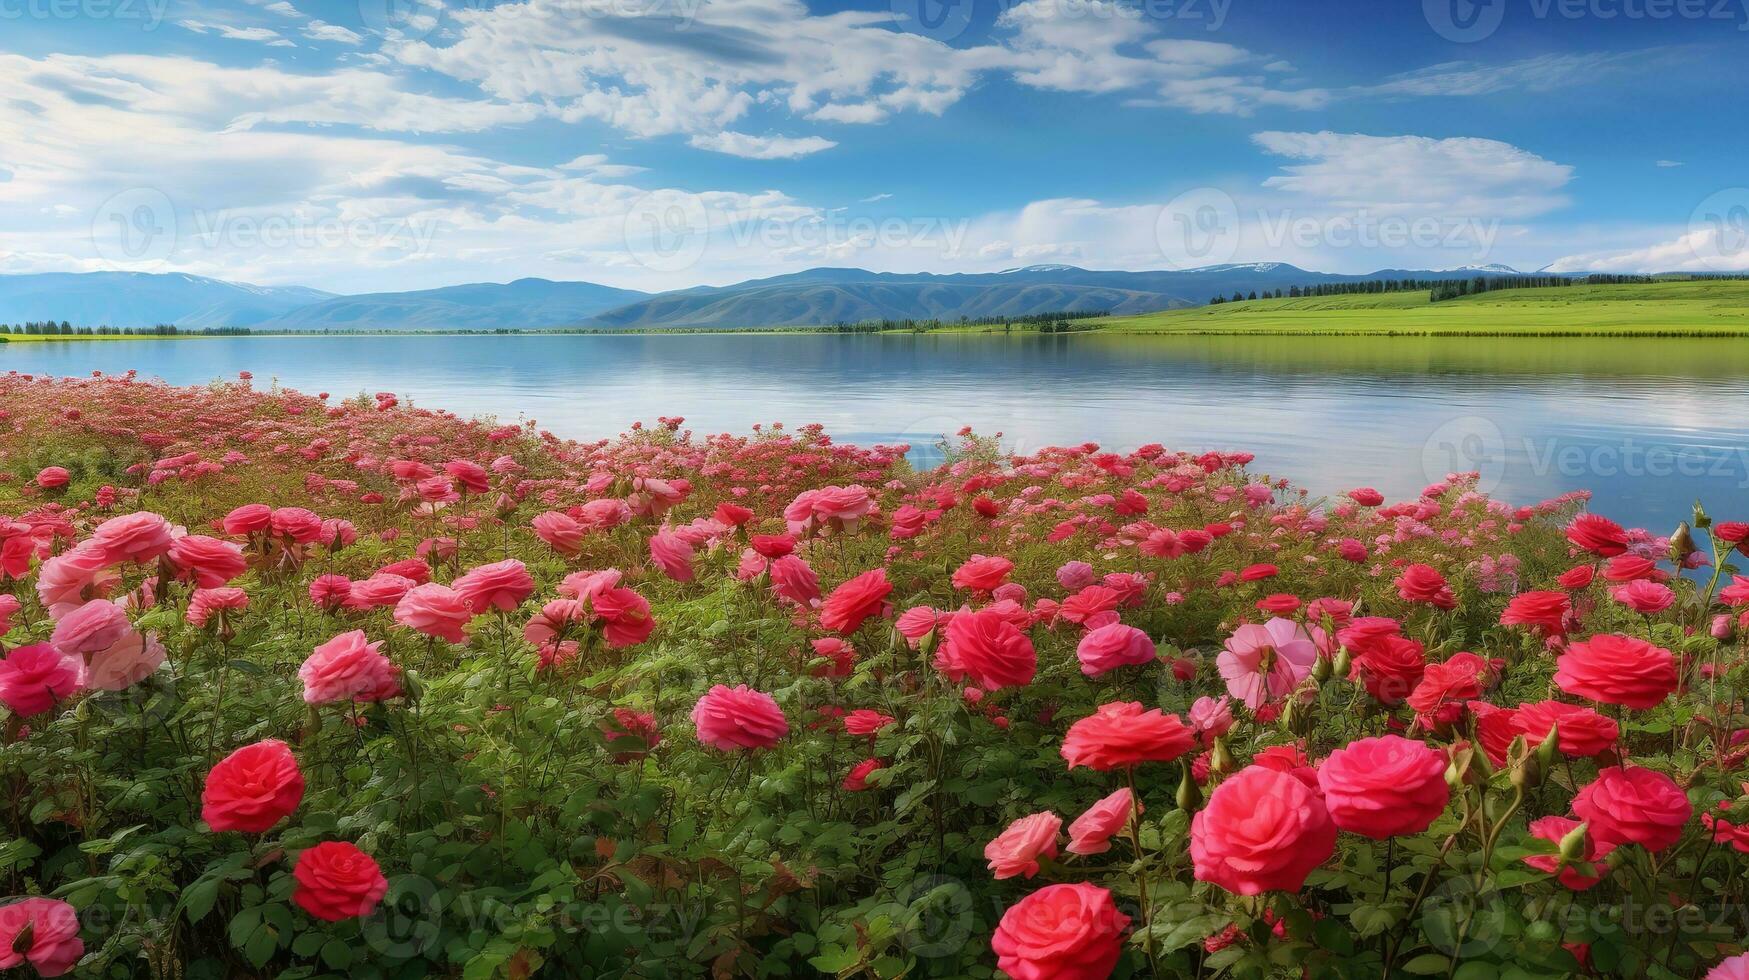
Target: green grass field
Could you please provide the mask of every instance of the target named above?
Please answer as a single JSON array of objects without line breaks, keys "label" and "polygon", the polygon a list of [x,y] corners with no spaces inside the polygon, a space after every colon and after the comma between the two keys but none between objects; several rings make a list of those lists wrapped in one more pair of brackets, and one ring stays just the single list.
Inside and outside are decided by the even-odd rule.
[{"label": "green grass field", "polygon": [[1228,335],[1258,334],[1327,335],[1478,335],[1736,336],[1749,335],[1749,281],[1676,281],[1642,285],[1586,285],[1556,288],[1505,290],[1431,304],[1425,292],[1372,294],[1252,301],[1092,321],[1108,332],[1145,334]]}]

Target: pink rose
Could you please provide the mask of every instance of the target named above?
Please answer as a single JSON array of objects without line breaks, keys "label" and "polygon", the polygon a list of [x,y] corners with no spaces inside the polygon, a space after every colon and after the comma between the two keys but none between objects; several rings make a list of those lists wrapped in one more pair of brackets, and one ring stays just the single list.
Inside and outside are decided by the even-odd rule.
[{"label": "pink rose", "polygon": [[354,630],[337,636],[315,648],[297,672],[304,685],[304,699],[307,704],[319,705],[352,700],[376,700],[378,695],[398,685],[395,668],[379,651],[381,642],[368,642],[363,630]]},{"label": "pink rose", "polygon": [[993,875],[998,880],[1022,876],[1030,879],[1040,871],[1039,857],[1054,858],[1058,852],[1057,838],[1061,828],[1061,819],[1054,813],[1044,811],[1017,819],[999,835],[987,844],[983,853]]},{"label": "pink rose", "polygon": [[465,626],[472,620],[473,612],[461,595],[451,588],[433,582],[409,589],[395,606],[393,617],[397,623],[433,637],[452,643],[466,642]]},{"label": "pink rose", "polygon": [[1080,640],[1076,653],[1083,674],[1089,677],[1099,677],[1122,666],[1148,664],[1156,661],[1158,654],[1155,644],[1142,630],[1119,623],[1113,623],[1090,630]]},{"label": "pink rose", "polygon": [[1066,849],[1072,854],[1089,855],[1103,853],[1110,849],[1110,839],[1125,829],[1133,816],[1141,813],[1141,808],[1127,787],[1119,789],[1095,803],[1072,822],[1069,827],[1070,842]]},{"label": "pink rose", "polygon": [[1298,892],[1309,873],[1333,854],[1337,831],[1320,792],[1292,773],[1253,764],[1219,784],[1203,809],[1193,817],[1190,847],[1195,877],[1241,895],[1253,895],[1272,890]]},{"label": "pink rose", "polygon": [[768,694],[740,685],[733,688],[718,683],[696,703],[692,713],[699,741],[721,751],[731,751],[774,747],[788,734],[789,728],[787,721],[776,701]]},{"label": "pink rose", "polygon": [[990,942],[999,968],[1014,980],[1107,980],[1123,952],[1123,936],[1131,920],[1118,910],[1108,890],[1086,883],[1049,885],[1027,896],[1005,912]]}]

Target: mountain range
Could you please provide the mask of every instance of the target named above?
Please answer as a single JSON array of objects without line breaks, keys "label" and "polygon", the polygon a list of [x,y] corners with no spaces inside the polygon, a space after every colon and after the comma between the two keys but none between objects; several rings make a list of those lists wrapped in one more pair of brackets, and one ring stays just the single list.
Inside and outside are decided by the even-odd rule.
[{"label": "mountain range", "polygon": [[698,287],[653,294],[590,283],[526,278],[503,284],[479,283],[416,291],[339,295],[302,287],[264,287],[182,274],[115,272],[0,275],[0,324],[52,321],[84,326],[145,327],[171,323],[183,328],[238,327],[257,331],[634,328],[813,326],[886,319],[971,319],[1096,311],[1131,314],[1200,305],[1217,295],[1379,279],[1446,279],[1517,274],[1505,265],[1445,270],[1383,270],[1361,276],[1307,271],[1284,263],[1252,263],[1157,271],[1097,271],[1065,265],[1035,265],[991,274],[878,273],[849,268],[820,268],[720,287]]}]

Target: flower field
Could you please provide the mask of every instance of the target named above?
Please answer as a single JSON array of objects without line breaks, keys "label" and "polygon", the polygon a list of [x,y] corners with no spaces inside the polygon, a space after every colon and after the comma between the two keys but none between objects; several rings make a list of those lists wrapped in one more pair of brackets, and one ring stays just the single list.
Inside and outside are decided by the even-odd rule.
[{"label": "flower field", "polygon": [[181,390],[126,377],[0,379],[0,969],[8,977],[870,977],[1749,977],[1744,887],[1749,837],[1749,722],[1742,703],[1749,583],[1734,567],[1749,527],[1702,513],[1681,529],[1628,529],[1587,510],[1584,494],[1521,506],[1490,499],[1459,473],[1397,503],[1363,487],[1326,500],[1254,471],[1246,454],[1067,446],[1016,458],[962,432],[937,470],[914,471],[901,447],[839,445],[815,427],[702,437],[668,418],[598,443],[563,441],[527,424],[462,419],[378,395],[341,399],[232,382]]}]

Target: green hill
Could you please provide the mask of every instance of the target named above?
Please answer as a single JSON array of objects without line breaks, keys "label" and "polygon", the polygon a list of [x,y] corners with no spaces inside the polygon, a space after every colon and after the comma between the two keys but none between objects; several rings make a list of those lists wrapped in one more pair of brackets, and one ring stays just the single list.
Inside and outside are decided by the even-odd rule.
[{"label": "green hill", "polygon": [[1106,331],[1132,333],[1222,334],[1532,335],[1711,336],[1749,335],[1749,280],[1678,280],[1648,284],[1596,285],[1496,291],[1432,304],[1425,292],[1362,294],[1242,302],[1093,321]]}]

